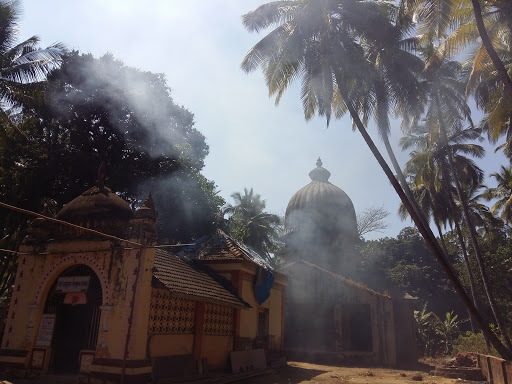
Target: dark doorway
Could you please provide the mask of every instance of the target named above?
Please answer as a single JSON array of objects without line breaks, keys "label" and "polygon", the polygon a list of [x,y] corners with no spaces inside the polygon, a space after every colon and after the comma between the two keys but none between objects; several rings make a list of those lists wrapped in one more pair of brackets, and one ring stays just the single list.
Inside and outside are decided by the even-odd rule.
[{"label": "dark doorway", "polygon": [[[79,373],[80,350],[95,350],[99,327],[100,307],[102,303],[102,296],[101,285],[98,278],[91,268],[84,265],[77,265],[66,270],[58,277],[50,290],[46,303],[44,313],[56,315],[55,326],[52,342],[52,359],[49,369],[55,373]],[[66,293],[57,291],[57,282],[60,277],[75,277],[77,276],[90,277],[86,293],[86,302],[82,304],[65,304]]]},{"label": "dark doorway", "polygon": [[343,349],[349,351],[372,352],[373,348],[371,309],[369,304],[342,304],[342,329]]},{"label": "dark doorway", "polygon": [[257,333],[254,345],[255,348],[260,348],[269,349],[270,345],[269,344],[269,309],[259,309],[258,313],[257,326]]}]

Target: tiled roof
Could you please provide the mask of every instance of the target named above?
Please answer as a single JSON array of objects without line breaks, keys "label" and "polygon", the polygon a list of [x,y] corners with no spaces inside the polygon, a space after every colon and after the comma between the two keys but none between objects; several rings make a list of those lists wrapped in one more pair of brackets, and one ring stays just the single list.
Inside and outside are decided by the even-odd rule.
[{"label": "tiled roof", "polygon": [[201,261],[249,261],[255,264],[263,267],[268,270],[272,270],[273,269],[266,259],[265,259],[249,247],[230,236],[221,230],[218,230],[204,241],[196,245],[185,250],[186,253],[191,253],[194,258]]},{"label": "tiled roof", "polygon": [[221,284],[222,277],[215,274],[206,268],[191,263],[179,257],[161,249],[156,249],[155,258],[155,263],[153,271],[153,278],[162,284],[176,296],[218,304],[242,308],[251,307],[246,302],[233,292],[228,289],[227,284]]},{"label": "tiled roof", "polygon": [[311,268],[321,273],[328,278],[336,280],[342,282],[346,284],[366,291],[372,294],[381,296],[385,296],[371,289],[365,285],[356,282],[352,280],[324,269],[314,264],[302,259],[298,259],[282,267],[279,271],[287,274],[291,268],[295,265],[301,264],[309,268]]}]

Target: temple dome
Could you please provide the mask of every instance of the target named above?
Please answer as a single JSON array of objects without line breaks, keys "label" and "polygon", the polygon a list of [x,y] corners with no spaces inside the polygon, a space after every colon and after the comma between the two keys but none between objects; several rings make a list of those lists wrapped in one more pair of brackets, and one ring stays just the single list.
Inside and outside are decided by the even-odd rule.
[{"label": "temple dome", "polygon": [[132,218],[133,214],[131,207],[127,202],[113,192],[107,187],[103,186],[102,188],[96,185],[87,190],[67,204],[58,212],[56,218],[62,220],[71,222],[80,221],[84,218],[92,216],[109,216],[128,220]]},{"label": "temple dome", "polygon": [[357,222],[354,207],[350,198],[343,190],[329,182],[330,172],[322,166],[322,161],[318,159],[316,168],[309,173],[311,182],[297,191],[290,200],[285,213],[285,227],[286,231],[285,240],[288,256],[308,260],[336,273],[341,272],[347,275],[354,265],[355,249],[355,243],[357,239]]},{"label": "temple dome", "polygon": [[322,167],[323,165],[319,157],[316,164],[318,166],[310,172],[309,175],[312,181],[308,184],[297,191],[290,200],[286,210],[285,219],[285,225],[288,230],[294,230],[294,228],[302,226],[300,220],[294,220],[295,212],[315,212],[320,214],[319,219],[325,222],[339,221],[339,215],[349,216],[348,225],[343,225],[343,229],[352,232],[356,231],[357,226],[355,216],[355,212],[353,204],[348,195],[340,188],[329,182],[329,178],[331,174],[328,170]]},{"label": "temple dome", "polygon": [[[133,211],[128,203],[104,185],[104,167],[102,166],[98,172],[98,179],[95,186],[90,188],[68,203],[57,213],[56,218],[74,224],[93,229],[116,236],[124,236],[128,228],[130,219],[133,219]],[[72,231],[72,228],[63,229],[65,234],[69,235]]]}]

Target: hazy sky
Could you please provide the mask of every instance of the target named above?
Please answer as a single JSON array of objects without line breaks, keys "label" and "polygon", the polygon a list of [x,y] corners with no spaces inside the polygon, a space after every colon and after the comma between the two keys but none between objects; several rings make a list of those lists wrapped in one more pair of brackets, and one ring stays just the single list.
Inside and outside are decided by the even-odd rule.
[{"label": "hazy sky", "polygon": [[[171,88],[174,100],[194,113],[196,126],[206,137],[210,151],[203,174],[208,178],[215,181],[223,197],[230,203],[230,193],[252,187],[264,198],[270,211],[283,215],[290,198],[300,188],[310,182],[308,174],[315,166],[316,160],[320,155],[325,166],[332,174],[330,181],[345,191],[351,198],[358,213],[369,207],[383,205],[390,213],[388,231],[367,237],[396,236],[402,227],[410,223],[401,222],[396,214],[399,199],[358,133],[351,130],[351,121],[348,117],[335,121],[327,128],[323,118],[305,122],[297,86],[290,88],[277,108],[269,97],[261,72],[246,74],[239,67],[245,54],[263,35],[249,33],[243,28],[240,16],[265,2],[261,0],[156,0],[147,3],[131,0],[22,0],[23,12],[20,40],[36,34],[41,38],[41,46],[45,47],[55,42],[62,42],[69,48],[92,54],[97,57],[109,52],[129,66],[152,72],[164,73]],[[480,165],[489,173],[497,171],[504,157],[493,155],[492,149],[488,149],[488,156]],[[373,126],[369,130],[380,149],[384,151]],[[409,155],[397,151],[399,161],[404,164]],[[397,135],[392,140],[397,144],[399,136],[399,126],[396,122],[393,128]]]}]

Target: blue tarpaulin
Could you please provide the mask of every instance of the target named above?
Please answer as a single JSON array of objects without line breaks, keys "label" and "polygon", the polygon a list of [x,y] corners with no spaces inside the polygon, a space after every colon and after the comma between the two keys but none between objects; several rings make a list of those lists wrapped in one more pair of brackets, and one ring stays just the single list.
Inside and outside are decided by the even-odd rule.
[{"label": "blue tarpaulin", "polygon": [[258,304],[262,304],[264,302],[269,298],[272,286],[274,281],[274,277],[272,272],[262,267],[259,266],[257,274],[254,291]]}]

